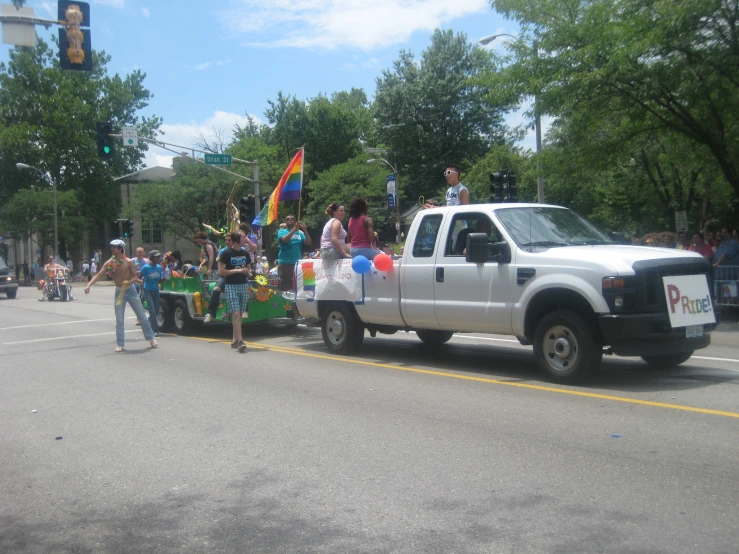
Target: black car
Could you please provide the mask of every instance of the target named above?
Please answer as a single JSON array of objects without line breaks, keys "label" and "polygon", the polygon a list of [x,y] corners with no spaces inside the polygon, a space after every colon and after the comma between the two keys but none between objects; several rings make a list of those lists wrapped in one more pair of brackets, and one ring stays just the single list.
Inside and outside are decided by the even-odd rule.
[{"label": "black car", "polygon": [[4,258],[0,255],[0,293],[5,292],[10,299],[15,298],[16,296],[19,284],[17,278],[14,268],[8,266]]}]

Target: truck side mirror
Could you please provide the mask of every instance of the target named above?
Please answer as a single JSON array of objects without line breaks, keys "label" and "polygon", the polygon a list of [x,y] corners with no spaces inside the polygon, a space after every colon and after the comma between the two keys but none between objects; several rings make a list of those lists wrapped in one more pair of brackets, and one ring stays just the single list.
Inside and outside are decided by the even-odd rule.
[{"label": "truck side mirror", "polygon": [[484,233],[471,233],[467,236],[466,253],[466,261],[473,263],[484,263],[492,261],[500,263],[510,263],[511,259],[511,252],[510,247],[507,242],[489,243],[488,236]]}]

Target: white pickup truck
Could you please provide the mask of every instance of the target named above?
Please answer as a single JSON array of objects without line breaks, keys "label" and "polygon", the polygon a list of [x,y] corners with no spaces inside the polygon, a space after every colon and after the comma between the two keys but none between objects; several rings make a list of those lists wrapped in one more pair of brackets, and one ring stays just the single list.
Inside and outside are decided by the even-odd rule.
[{"label": "white pickup truck", "polygon": [[710,332],[717,326],[710,294],[710,264],[697,253],[659,248],[619,245],[580,216],[563,207],[535,204],[481,204],[427,209],[418,214],[409,231],[403,257],[393,259],[392,267],[382,272],[373,265],[364,275],[353,271],[351,259],[335,261],[301,260],[296,267],[296,304],[301,316],[320,320],[324,342],[333,353],[354,353],[363,343],[366,328],[373,337],[377,332],[391,334],[401,330],[414,330],[424,343],[435,345],[446,343],[456,331],[515,335],[522,344],[532,344],[537,362],[553,381],[564,383],[579,382],[598,369],[604,353],[641,357],[653,367],[672,367],[686,361],[695,350],[710,345]]}]

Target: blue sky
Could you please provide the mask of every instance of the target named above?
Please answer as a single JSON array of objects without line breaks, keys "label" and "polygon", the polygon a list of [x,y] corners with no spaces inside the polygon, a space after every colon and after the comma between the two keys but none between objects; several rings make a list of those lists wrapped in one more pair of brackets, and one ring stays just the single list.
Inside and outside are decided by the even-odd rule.
[{"label": "blue sky", "polygon": [[[268,100],[276,98],[278,91],[304,99],[353,88],[363,88],[371,98],[374,94],[376,78],[396,60],[402,48],[418,55],[430,45],[430,35],[436,27],[465,33],[471,42],[492,33],[517,33],[517,25],[494,12],[487,0],[246,0],[222,0],[215,2],[188,0],[91,0],[91,28],[93,49],[106,51],[112,58],[108,72],[124,75],[136,68],[146,72],[145,86],[155,95],[144,114],[163,117],[163,140],[191,147],[200,132],[211,137],[216,129],[230,139],[233,125],[244,121],[247,113],[263,123]],[[29,0],[25,6],[34,8],[36,17],[56,19],[57,3]],[[171,165],[171,153],[152,147],[147,156],[146,165]],[[50,43],[52,33],[39,26],[36,33]],[[507,121],[513,126],[522,123],[521,113],[511,115]],[[505,40],[499,39],[485,48],[505,49]],[[533,131],[521,145],[534,148]],[[0,58],[7,61],[10,45],[3,45]]]}]

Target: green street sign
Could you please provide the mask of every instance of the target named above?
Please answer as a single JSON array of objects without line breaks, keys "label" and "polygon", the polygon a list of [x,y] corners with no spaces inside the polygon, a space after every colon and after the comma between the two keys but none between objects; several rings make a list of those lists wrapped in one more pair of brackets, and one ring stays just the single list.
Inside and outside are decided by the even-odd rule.
[{"label": "green street sign", "polygon": [[232,166],[232,155],[228,154],[204,154],[205,164],[214,165],[225,165]]}]

